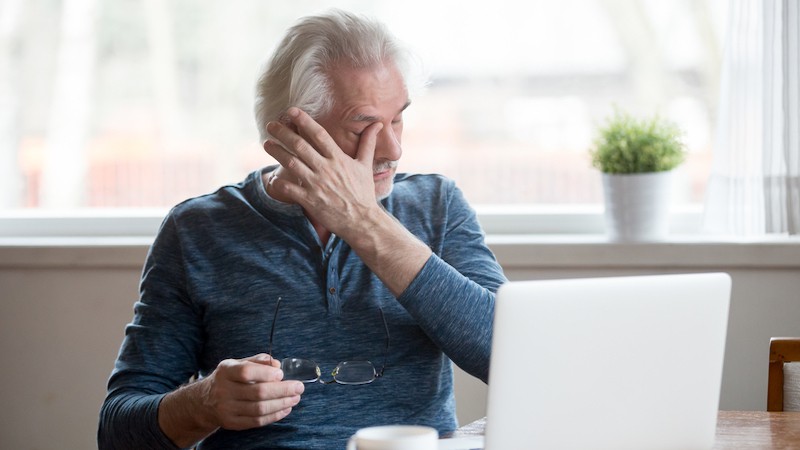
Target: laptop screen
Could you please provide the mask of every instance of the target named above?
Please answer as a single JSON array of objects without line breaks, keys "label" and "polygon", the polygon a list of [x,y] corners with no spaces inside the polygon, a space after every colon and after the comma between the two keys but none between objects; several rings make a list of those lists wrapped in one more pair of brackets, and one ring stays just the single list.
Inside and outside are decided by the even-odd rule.
[{"label": "laptop screen", "polygon": [[606,448],[611,449],[712,448],[716,424],[727,326],[731,281],[727,274],[715,273],[510,282],[500,288],[497,294],[487,408],[486,448],[490,450],[553,448]]}]

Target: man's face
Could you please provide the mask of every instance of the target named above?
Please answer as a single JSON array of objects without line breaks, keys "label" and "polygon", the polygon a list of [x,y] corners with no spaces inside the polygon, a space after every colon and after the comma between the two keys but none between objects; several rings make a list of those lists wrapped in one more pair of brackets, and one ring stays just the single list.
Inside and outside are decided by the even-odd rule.
[{"label": "man's face", "polygon": [[373,174],[376,198],[382,199],[388,196],[392,189],[397,162],[402,155],[401,138],[403,127],[402,113],[409,104],[408,94],[401,75],[392,63],[371,69],[355,69],[338,67],[331,71],[332,90],[334,99],[334,105],[331,111],[317,120],[346,154],[352,157],[356,155],[362,132],[371,124],[377,122],[383,123],[383,127],[377,136],[373,166]]}]

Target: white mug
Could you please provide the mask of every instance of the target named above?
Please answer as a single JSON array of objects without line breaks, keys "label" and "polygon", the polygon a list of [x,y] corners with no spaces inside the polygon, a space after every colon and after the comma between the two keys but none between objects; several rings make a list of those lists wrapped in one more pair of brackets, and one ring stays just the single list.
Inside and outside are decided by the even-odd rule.
[{"label": "white mug", "polygon": [[390,425],[365,428],[358,430],[348,441],[347,450],[438,450],[438,433],[434,428],[423,426],[401,425]]}]

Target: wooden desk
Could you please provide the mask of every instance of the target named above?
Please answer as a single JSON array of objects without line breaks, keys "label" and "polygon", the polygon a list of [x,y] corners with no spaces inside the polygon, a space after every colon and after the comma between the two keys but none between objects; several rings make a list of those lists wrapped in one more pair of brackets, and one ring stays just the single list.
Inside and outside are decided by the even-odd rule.
[{"label": "wooden desk", "polygon": [[714,449],[800,449],[800,412],[719,411]]},{"label": "wooden desk", "polygon": [[[800,449],[800,412],[727,411],[719,411],[714,449]],[[459,428],[452,437],[483,435],[485,424],[485,418]]]}]

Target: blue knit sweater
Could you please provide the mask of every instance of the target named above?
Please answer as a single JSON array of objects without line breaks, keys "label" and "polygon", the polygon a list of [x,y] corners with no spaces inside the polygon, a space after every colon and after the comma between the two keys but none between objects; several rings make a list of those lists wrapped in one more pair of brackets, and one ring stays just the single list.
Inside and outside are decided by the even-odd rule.
[{"label": "blue knit sweater", "polygon": [[261,180],[262,169],[249,175],[245,181],[176,205],[165,219],[145,263],[133,322],[126,327],[124,340],[108,385],[108,393],[100,414],[98,439],[99,449],[135,449],[176,448],[162,433],[157,422],[157,407],[163,396],[196,375],[207,376],[223,358],[241,358],[267,351],[277,299],[282,298],[275,326],[272,351],[275,358],[296,357],[318,361],[324,377],[342,360],[371,360],[380,370],[387,336],[379,311],[383,310],[391,337],[384,376],[367,385],[308,384],[300,402],[285,419],[267,426],[245,431],[218,430],[198,446],[202,449],[321,449],[344,448],[346,439],[361,427],[383,424],[423,424],[447,433],[456,427],[451,360],[474,376],[487,381],[495,292],[506,278],[486,244],[475,215],[453,182],[441,176],[397,174],[392,194],[381,202],[387,211],[433,250],[433,254],[401,297],[395,298],[346,243],[334,235],[324,247],[299,206],[281,203],[268,196]]}]

